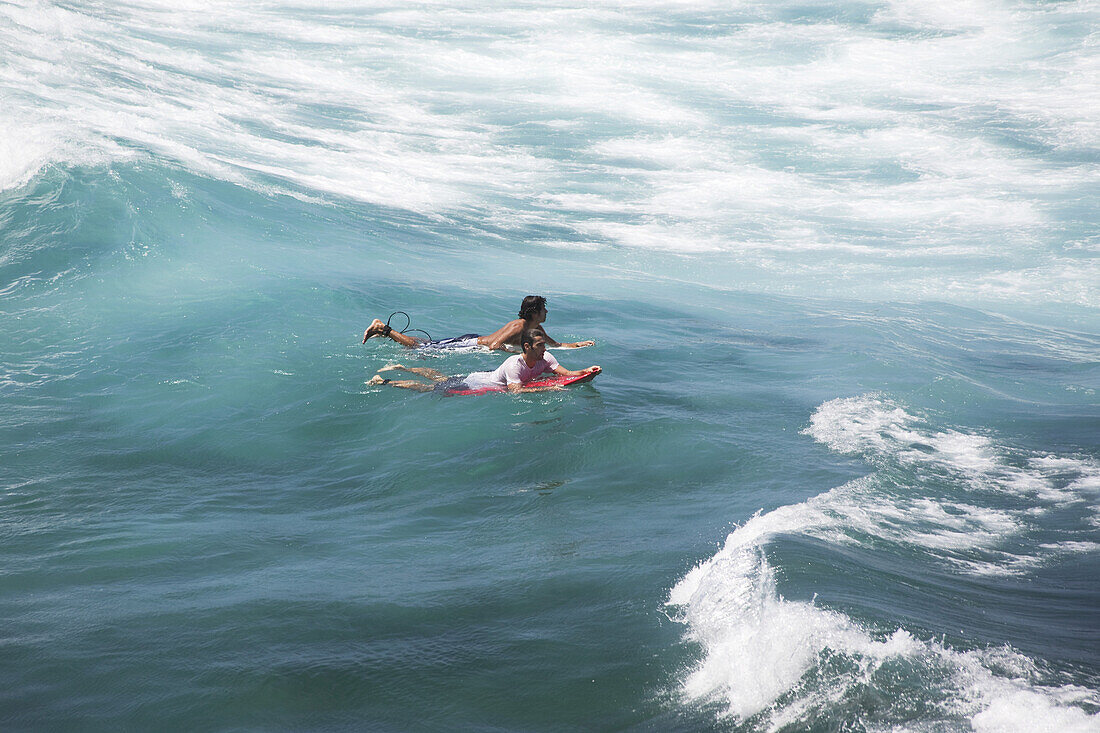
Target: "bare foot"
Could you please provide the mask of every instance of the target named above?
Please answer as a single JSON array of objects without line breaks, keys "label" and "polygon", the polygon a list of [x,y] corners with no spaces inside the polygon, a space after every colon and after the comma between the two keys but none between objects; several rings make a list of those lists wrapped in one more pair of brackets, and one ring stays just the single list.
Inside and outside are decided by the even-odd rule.
[{"label": "bare foot", "polygon": [[389,364],[377,370],[379,372],[389,371],[394,370],[407,370],[407,368],[400,364]]},{"label": "bare foot", "polygon": [[379,385],[386,384],[389,380],[384,378],[377,374],[369,380],[368,380],[366,384],[371,385]]},{"label": "bare foot", "polygon": [[365,343],[368,339],[381,334],[385,326],[385,325],[380,319],[374,319],[368,329],[364,332],[363,343]]}]

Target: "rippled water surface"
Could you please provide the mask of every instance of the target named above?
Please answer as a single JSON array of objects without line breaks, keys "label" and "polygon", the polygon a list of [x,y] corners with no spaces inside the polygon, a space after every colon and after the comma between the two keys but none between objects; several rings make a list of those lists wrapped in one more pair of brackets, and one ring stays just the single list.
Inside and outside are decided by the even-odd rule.
[{"label": "rippled water surface", "polygon": [[[49,2],[0,2],[0,421],[0,719],[5,730],[369,730],[1100,731],[1100,216],[1100,67],[1094,2],[563,3]],[[565,367],[604,366],[597,381],[554,393],[451,398],[366,385],[377,369],[396,362],[457,374],[496,367],[503,357],[483,350],[428,355],[360,336],[370,320],[400,310],[435,338],[496,329],[530,292],[548,296],[550,335],[595,346],[554,352]]]}]

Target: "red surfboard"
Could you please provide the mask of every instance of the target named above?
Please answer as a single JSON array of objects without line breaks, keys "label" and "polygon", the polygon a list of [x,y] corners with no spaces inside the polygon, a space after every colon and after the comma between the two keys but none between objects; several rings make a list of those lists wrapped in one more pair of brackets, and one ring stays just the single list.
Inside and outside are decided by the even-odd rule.
[{"label": "red surfboard", "polygon": [[[556,376],[549,378],[536,380],[527,383],[523,386],[528,387],[566,386],[592,380],[600,373],[598,372],[590,372],[579,376]],[[452,395],[479,395],[496,392],[505,392],[508,390],[504,387],[486,387],[474,390],[447,390],[445,394]]]}]

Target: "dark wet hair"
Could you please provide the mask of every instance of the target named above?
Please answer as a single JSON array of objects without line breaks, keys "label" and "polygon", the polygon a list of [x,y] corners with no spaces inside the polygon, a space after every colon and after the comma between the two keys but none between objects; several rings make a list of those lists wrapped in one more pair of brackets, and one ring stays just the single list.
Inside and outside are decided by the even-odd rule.
[{"label": "dark wet hair", "polygon": [[536,339],[541,339],[545,340],[545,336],[541,329],[535,328],[529,328],[523,330],[521,337],[521,350],[529,345],[533,345]]},{"label": "dark wet hair", "polygon": [[528,295],[523,299],[519,313],[519,318],[527,320],[546,307],[546,299],[542,296]]}]

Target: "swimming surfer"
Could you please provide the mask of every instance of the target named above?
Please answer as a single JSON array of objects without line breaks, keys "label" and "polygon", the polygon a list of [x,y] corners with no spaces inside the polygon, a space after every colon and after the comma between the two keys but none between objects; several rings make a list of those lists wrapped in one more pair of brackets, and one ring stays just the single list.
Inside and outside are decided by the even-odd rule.
[{"label": "swimming surfer", "polygon": [[434,340],[421,339],[401,332],[388,326],[379,319],[375,319],[364,333],[363,343],[375,336],[387,337],[409,348],[424,349],[438,349],[467,348],[479,346],[495,350],[507,350],[518,351],[521,346],[521,335],[524,330],[533,329],[541,333],[549,347],[580,348],[595,344],[592,340],[567,343],[561,343],[551,338],[544,330],[542,324],[547,317],[546,299],[542,296],[529,295],[523,299],[517,319],[511,321],[489,335],[467,334],[456,337]]},{"label": "swimming surfer", "polygon": [[377,374],[366,384],[375,385],[385,385],[424,392],[437,391],[444,392],[500,388],[511,392],[562,389],[559,385],[526,388],[526,384],[545,372],[552,372],[560,376],[576,377],[591,373],[600,373],[603,369],[596,365],[577,371],[564,369],[552,355],[545,352],[548,342],[542,331],[532,328],[523,330],[520,340],[522,352],[506,359],[496,370],[449,377],[436,370],[424,367],[407,367],[399,364],[386,367],[379,371],[401,370],[431,380],[431,384],[415,380],[392,380]]}]

